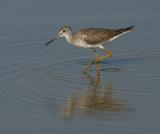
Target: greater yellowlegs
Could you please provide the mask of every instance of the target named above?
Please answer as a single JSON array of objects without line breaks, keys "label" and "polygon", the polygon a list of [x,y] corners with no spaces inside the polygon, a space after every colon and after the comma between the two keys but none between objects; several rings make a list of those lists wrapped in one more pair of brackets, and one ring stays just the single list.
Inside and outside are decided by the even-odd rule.
[{"label": "greater yellowlegs", "polygon": [[[106,49],[105,49],[104,45],[114,40],[120,36],[133,30],[134,26],[129,27],[125,28],[117,29],[112,29],[96,28],[92,28],[82,29],[79,31],[75,33],[73,33],[71,27],[69,26],[63,26],[59,31],[57,35],[44,45],[46,46],[51,43],[56,39],[62,37],[66,38],[67,42],[75,46],[80,47],[87,48],[91,48],[93,51],[95,55],[96,59],[94,60],[86,66],[86,69],[89,69],[93,63],[94,64],[98,63],[102,60],[111,56],[112,56],[112,52]],[[106,52],[105,56],[100,57],[96,52],[96,48],[99,48]]]}]

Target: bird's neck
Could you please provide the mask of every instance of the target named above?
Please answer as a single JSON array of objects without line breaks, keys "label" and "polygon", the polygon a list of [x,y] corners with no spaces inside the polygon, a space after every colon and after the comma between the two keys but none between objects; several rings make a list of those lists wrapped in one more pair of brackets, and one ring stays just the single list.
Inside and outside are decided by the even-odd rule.
[{"label": "bird's neck", "polygon": [[67,42],[71,43],[72,41],[73,34],[71,32],[69,35],[68,33],[65,37],[67,41]]}]

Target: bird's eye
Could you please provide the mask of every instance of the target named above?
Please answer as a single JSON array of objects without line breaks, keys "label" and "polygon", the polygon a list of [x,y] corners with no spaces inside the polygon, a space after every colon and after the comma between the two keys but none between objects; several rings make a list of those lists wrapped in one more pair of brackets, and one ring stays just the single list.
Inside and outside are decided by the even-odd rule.
[{"label": "bird's eye", "polygon": [[62,31],[65,32],[65,30]]}]

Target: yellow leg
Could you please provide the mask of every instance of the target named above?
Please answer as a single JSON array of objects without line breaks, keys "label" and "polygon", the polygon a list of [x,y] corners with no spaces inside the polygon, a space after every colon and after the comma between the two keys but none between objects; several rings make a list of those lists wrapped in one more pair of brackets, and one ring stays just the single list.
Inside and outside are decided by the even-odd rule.
[{"label": "yellow leg", "polygon": [[95,60],[97,61],[94,61],[98,64],[100,62],[100,58],[101,58],[99,54],[95,52],[97,51],[94,49],[93,51],[96,59]]},{"label": "yellow leg", "polygon": [[102,50],[106,53],[106,55],[99,58],[100,62],[101,61],[107,58],[112,56],[112,52],[106,49]]},{"label": "yellow leg", "polygon": [[88,63],[85,67],[86,70],[89,70],[94,63],[95,65],[95,60],[92,60],[92,61]]},{"label": "yellow leg", "polygon": [[97,65],[97,69],[99,72],[100,68],[100,60],[101,62],[100,58],[101,58],[99,54],[95,52],[97,51],[95,50],[94,49],[95,58],[96,56],[95,62]]},{"label": "yellow leg", "polygon": [[100,71],[101,66],[100,68],[100,63],[101,62],[97,63],[97,71]]},{"label": "yellow leg", "polygon": [[97,69],[100,69],[100,63],[99,65],[100,61],[100,56],[97,52],[96,54],[96,50],[94,48],[93,50],[95,57],[95,59],[91,61],[91,62],[87,64],[85,68],[88,70],[90,69],[93,64],[97,64]]},{"label": "yellow leg", "polygon": [[95,53],[96,57],[97,69],[98,70],[100,70],[100,61],[101,61],[107,58],[112,56],[112,52],[106,49],[104,49],[105,53],[106,53],[105,56],[100,57],[97,53]]},{"label": "yellow leg", "polygon": [[99,57],[101,56],[97,53],[96,52],[95,48],[93,51],[95,55],[95,57],[96,59],[91,61],[91,62],[86,65],[86,69],[89,70],[93,64],[97,64],[97,70],[100,70],[100,61],[101,61],[107,58],[112,56],[112,52],[106,49],[104,49],[102,50],[106,53],[105,56]]}]

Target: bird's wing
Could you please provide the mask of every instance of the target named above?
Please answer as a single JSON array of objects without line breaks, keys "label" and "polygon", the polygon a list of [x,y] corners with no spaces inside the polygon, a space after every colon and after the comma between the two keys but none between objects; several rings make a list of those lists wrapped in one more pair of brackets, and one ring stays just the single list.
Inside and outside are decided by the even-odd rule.
[{"label": "bird's wing", "polygon": [[95,28],[90,28],[86,29],[80,30],[81,38],[86,42],[91,45],[98,44],[108,41],[115,36],[116,36],[126,31],[128,29],[124,28],[126,29],[111,29]]}]

